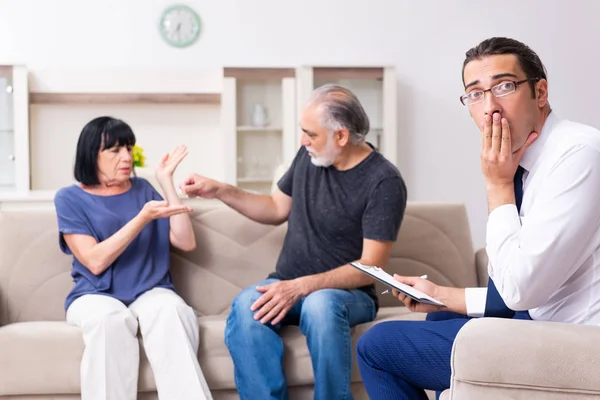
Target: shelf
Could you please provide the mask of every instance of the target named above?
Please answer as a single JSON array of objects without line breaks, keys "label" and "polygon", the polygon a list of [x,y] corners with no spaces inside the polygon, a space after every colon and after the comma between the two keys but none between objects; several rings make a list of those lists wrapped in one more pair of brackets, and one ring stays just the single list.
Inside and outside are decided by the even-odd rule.
[{"label": "shelf", "polygon": [[116,104],[118,103],[139,104],[219,104],[221,100],[220,93],[30,93],[30,104]]},{"label": "shelf", "polygon": [[228,68],[224,68],[224,77],[228,77],[246,80],[279,80],[283,78],[291,78],[295,77],[295,70],[292,68]]},{"label": "shelf", "polygon": [[269,184],[273,182],[273,178],[265,177],[255,177],[257,178],[249,177],[240,177],[237,179],[238,183],[269,183]]},{"label": "shelf", "polygon": [[13,70],[12,66],[0,65],[0,77],[12,78],[12,71]]},{"label": "shelf", "polygon": [[265,126],[266,127],[254,126],[238,126],[237,129],[238,132],[281,132],[283,128],[279,127]]},{"label": "shelf", "polygon": [[319,79],[372,79],[383,80],[384,70],[382,67],[314,67],[314,78]]}]

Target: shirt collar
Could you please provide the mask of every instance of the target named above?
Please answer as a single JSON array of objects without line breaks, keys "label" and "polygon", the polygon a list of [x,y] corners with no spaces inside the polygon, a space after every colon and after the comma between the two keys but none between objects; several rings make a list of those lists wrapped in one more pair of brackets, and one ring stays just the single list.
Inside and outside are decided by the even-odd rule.
[{"label": "shirt collar", "polygon": [[553,110],[547,117],[538,138],[528,147],[520,161],[520,165],[527,171],[531,171],[540,158],[544,147],[553,129],[557,126],[560,121],[560,119]]}]

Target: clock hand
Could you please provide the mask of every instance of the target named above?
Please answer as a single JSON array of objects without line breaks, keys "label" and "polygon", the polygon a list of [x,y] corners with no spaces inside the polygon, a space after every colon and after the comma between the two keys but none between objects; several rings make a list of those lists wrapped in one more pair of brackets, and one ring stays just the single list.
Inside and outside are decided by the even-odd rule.
[{"label": "clock hand", "polygon": [[175,30],[174,33],[178,38],[178,40],[181,40],[181,33],[180,29],[181,27],[181,23],[180,21],[177,25]]}]

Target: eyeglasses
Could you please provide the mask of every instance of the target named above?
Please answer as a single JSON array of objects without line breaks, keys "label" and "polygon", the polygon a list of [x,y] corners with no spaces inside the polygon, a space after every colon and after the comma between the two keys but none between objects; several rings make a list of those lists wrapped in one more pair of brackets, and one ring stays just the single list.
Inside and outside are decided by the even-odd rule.
[{"label": "eyeglasses", "polygon": [[519,81],[504,81],[488,89],[484,90],[474,90],[464,95],[460,96],[460,100],[463,105],[468,106],[479,103],[483,101],[485,97],[485,93],[489,91],[496,97],[500,97],[508,95],[516,91],[520,84],[530,81],[538,81],[541,79],[539,78],[530,78]]}]

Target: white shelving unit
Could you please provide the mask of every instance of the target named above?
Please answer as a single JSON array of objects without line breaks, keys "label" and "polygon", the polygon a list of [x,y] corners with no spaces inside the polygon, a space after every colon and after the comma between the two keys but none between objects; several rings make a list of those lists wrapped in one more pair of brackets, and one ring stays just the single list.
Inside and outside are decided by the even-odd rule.
[{"label": "white shelving unit", "polygon": [[[393,66],[377,67],[339,67],[303,66],[296,69],[296,74],[298,82],[297,101],[297,111],[299,115],[304,105],[308,100],[313,90],[326,83],[336,83],[347,87],[356,95],[366,111],[370,121],[370,132],[367,136],[367,141],[373,145],[389,160],[394,164],[398,165],[397,91],[396,72]],[[298,141],[302,133],[298,127],[296,133]]]},{"label": "white shelving unit", "polygon": [[[276,169],[283,163],[290,163],[296,153],[298,146],[295,136],[296,124],[296,82],[294,69],[268,68],[225,68],[222,95],[221,125],[224,135],[225,182],[249,190],[270,194]],[[266,110],[266,120],[255,116],[257,106]]]},{"label": "white shelving unit", "polygon": [[29,95],[27,69],[23,66],[0,66],[0,192],[28,192],[30,183],[29,144],[29,134],[28,99]]},{"label": "white shelving unit", "polygon": [[[158,157],[179,143],[187,144],[191,154],[178,169],[178,180],[192,171],[250,190],[265,193],[271,192],[276,170],[291,163],[300,145],[300,132],[298,121],[302,110],[314,88],[328,82],[335,82],[348,87],[355,92],[370,117],[371,129],[368,140],[396,165],[398,152],[396,71],[394,67],[303,66],[296,68],[215,68],[202,71],[130,70],[113,69],[101,71],[57,70],[29,70],[24,66],[0,66],[0,197],[12,197],[40,192],[50,193],[71,181],[74,150],[78,135],[85,122],[98,115],[114,115],[131,123],[151,166]],[[257,121],[254,111],[258,104],[266,109],[267,121]]]},{"label": "white shelving unit", "polygon": [[260,127],[248,125],[248,126],[243,125],[237,127],[237,131],[240,132],[279,132],[279,133],[283,131],[283,127],[273,126],[268,126]]}]

